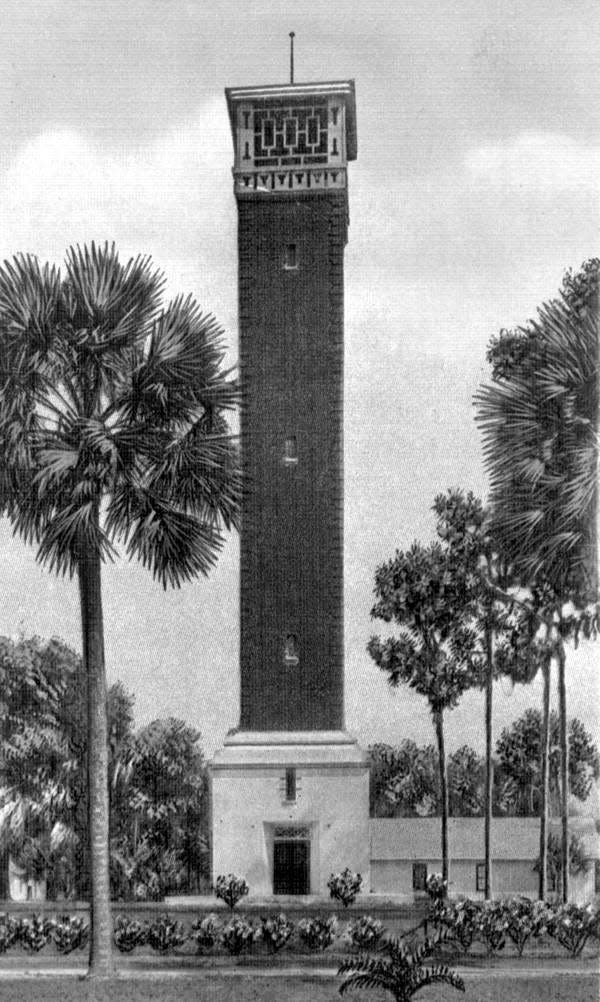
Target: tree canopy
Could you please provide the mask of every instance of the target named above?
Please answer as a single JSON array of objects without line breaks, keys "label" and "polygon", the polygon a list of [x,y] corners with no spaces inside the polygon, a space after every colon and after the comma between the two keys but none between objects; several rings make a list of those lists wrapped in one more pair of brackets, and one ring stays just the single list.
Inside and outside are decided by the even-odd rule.
[{"label": "tree canopy", "polygon": [[[84,681],[81,657],[60,640],[45,642],[38,638],[0,639],[0,682],[4,698],[0,707],[0,759],[3,763],[0,787],[0,845],[31,878],[46,878],[49,897],[85,898],[89,876],[86,762],[87,748]],[[207,873],[208,804],[205,761],[199,744],[200,734],[174,717],[156,721],[134,732],[133,698],[118,681],[108,689],[111,882],[115,898],[159,898],[184,886],[193,892]]]}]

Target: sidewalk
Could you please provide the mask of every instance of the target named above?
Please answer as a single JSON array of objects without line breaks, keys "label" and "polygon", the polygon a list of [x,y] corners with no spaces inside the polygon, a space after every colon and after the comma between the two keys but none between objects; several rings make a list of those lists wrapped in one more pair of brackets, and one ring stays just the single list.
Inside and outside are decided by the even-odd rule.
[{"label": "sidewalk", "polygon": [[[180,962],[181,958],[169,958],[175,963],[165,963],[165,958],[119,958],[116,975],[138,980],[160,978],[200,977],[247,978],[289,978],[320,981],[329,981],[337,976],[337,967],[273,966],[230,965],[226,966],[206,965],[183,966]],[[598,958],[575,959],[567,958],[563,961],[548,962],[525,960],[520,963],[504,963],[496,961],[477,967],[472,966],[450,965],[466,981],[476,981],[482,978],[546,978],[556,976],[599,975]],[[0,981],[18,978],[83,977],[88,966],[84,960],[76,966],[25,964],[6,966],[4,957],[0,965]]]}]

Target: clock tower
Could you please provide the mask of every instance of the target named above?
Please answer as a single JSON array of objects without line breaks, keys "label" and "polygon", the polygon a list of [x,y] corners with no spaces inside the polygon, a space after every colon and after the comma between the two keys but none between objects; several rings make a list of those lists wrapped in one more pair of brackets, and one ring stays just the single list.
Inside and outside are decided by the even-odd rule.
[{"label": "clock tower", "polygon": [[348,163],[356,158],[356,119],[353,81],[227,89],[226,94],[234,145],[233,181],[238,213],[240,370],[242,393],[241,438],[245,488],[241,534],[240,722],[212,761],[213,876],[231,871],[247,879],[252,895],[324,894],[330,872],[349,866],[368,880],[368,768],[362,751],[344,729],[343,572],[343,262],[348,226]]}]

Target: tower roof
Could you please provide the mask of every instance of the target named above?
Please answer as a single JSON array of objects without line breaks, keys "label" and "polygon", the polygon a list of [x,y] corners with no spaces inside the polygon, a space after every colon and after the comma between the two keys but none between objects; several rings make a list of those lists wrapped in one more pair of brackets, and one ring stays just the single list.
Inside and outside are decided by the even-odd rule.
[{"label": "tower roof", "polygon": [[344,81],[316,82],[226,88],[225,92],[226,96],[232,132],[235,132],[234,106],[241,101],[255,101],[284,102],[294,98],[322,96],[322,97],[337,96],[344,100],[346,108],[346,130],[347,160],[353,160],[357,157],[356,113],[354,79]]}]

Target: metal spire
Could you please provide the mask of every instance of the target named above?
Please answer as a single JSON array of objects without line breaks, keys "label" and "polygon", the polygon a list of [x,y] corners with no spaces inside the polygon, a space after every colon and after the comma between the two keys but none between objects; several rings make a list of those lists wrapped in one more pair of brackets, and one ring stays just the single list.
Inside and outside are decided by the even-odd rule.
[{"label": "metal spire", "polygon": [[294,42],[295,32],[289,32],[290,42],[290,83],[294,84]]}]

